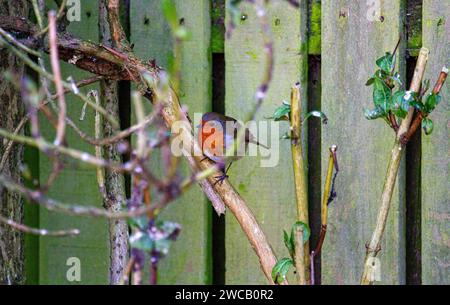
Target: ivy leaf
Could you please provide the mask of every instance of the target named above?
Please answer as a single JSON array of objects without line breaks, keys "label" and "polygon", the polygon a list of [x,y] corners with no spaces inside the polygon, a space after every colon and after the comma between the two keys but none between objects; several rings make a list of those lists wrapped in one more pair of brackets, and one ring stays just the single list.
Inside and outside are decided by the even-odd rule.
[{"label": "ivy leaf", "polygon": [[427,96],[424,107],[425,112],[428,114],[434,110],[436,106],[440,103],[441,97],[440,95],[434,94],[432,93]]},{"label": "ivy leaf", "polygon": [[433,129],[433,121],[431,119],[427,118],[423,118],[422,123],[422,127],[426,135],[430,135],[432,133]]},{"label": "ivy leaf", "polygon": [[380,108],[382,107],[376,107],[376,108],[372,110],[366,109],[364,110],[364,114],[366,118],[366,119],[371,120],[379,118],[385,116],[386,113]]},{"label": "ivy leaf", "polygon": [[373,95],[373,100],[376,107],[380,107],[382,108],[384,112],[388,112],[390,110],[391,94],[391,90],[386,84],[384,81],[378,78],[375,78],[374,84]]},{"label": "ivy leaf", "polygon": [[314,110],[316,111],[311,111],[307,113],[303,121],[304,122],[312,116],[315,117],[321,118],[323,124],[327,124],[328,120],[327,116],[322,112],[320,111]]},{"label": "ivy leaf", "polygon": [[290,104],[283,102],[282,105],[275,109],[273,116],[270,118],[273,119],[276,121],[289,120],[289,114],[291,110]]},{"label": "ivy leaf", "polygon": [[284,281],[288,272],[290,268],[294,266],[292,259],[288,258],[284,258],[280,260],[274,265],[274,266],[272,270],[272,278],[275,283],[280,284]]},{"label": "ivy leaf", "polygon": [[309,240],[310,234],[310,229],[308,225],[300,221],[298,221],[292,226],[291,235],[291,239],[294,245],[295,245],[295,231],[297,228],[298,227],[302,229],[303,231],[303,242],[305,243]]},{"label": "ivy leaf", "polygon": [[387,52],[384,56],[378,59],[377,59],[376,63],[377,65],[380,69],[388,74],[390,74],[394,67],[395,59],[395,55],[390,54],[392,53]]}]

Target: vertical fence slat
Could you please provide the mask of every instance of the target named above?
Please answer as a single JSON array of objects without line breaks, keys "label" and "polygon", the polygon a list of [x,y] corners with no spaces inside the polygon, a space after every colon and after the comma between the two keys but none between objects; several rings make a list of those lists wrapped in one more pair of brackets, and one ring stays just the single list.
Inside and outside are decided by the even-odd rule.
[{"label": "vertical fence slat", "polygon": [[[422,249],[422,284],[448,284],[450,280],[449,255],[449,234],[450,230],[449,219],[450,214],[449,201],[449,119],[450,110],[449,103],[449,87],[448,80],[441,90],[442,101],[430,116],[434,123],[434,130],[430,136],[422,135]],[[424,0],[423,5],[422,38],[424,47],[430,48],[430,55],[425,78],[431,79],[431,84],[434,84],[440,71],[444,65],[449,65],[449,49],[450,21],[448,17],[450,13],[448,1],[442,0]]]},{"label": "vertical fence slat", "polygon": [[[171,204],[161,216],[165,219],[177,222],[182,225],[182,230],[178,240],[174,243],[167,257],[162,260],[158,277],[159,283],[174,284],[207,284],[211,283],[211,213],[210,205],[199,188],[195,187]],[[183,42],[182,51],[182,80],[180,97],[181,103],[188,106],[191,116],[195,112],[205,112],[211,110],[211,80],[210,35],[211,26],[210,15],[210,0],[175,0],[179,20],[184,20],[184,24],[191,33],[191,38]],[[135,44],[135,53],[145,59],[156,59],[157,64],[166,68],[168,56],[172,53],[171,33],[162,13],[160,1],[131,1],[131,39]],[[191,175],[185,163],[182,171],[184,176]]]},{"label": "vertical fence slat", "polygon": [[[279,147],[273,154],[279,154],[279,161],[276,166],[264,168],[260,166],[260,157],[245,157],[232,166],[230,172],[230,180],[250,206],[272,245],[279,258],[288,255],[283,243],[283,229],[290,231],[290,226],[295,222],[296,206],[289,140],[280,140]],[[225,106],[226,114],[240,120],[245,120],[253,109],[255,93],[264,73],[265,65],[263,42],[259,21],[252,6],[242,3],[241,8],[243,17],[232,33],[231,39],[225,39],[226,79],[226,89]],[[302,40],[301,29],[306,32],[306,22],[301,22],[300,12],[291,7],[287,1],[272,1],[268,6],[268,18],[274,42],[275,61],[273,79],[269,87],[268,95],[256,117],[258,121],[270,116],[283,100],[289,100],[291,86],[302,78],[302,108],[306,110],[306,78],[307,56],[301,56],[307,52],[306,41]],[[241,228],[231,214],[226,216],[226,284],[262,284],[267,282],[260,270],[257,258]],[[280,123],[280,134],[274,135],[277,140],[288,128],[288,122]]]},{"label": "vertical fence slat", "polygon": [[[372,121],[366,120],[363,114],[363,108],[372,108],[372,89],[365,86],[365,82],[375,70],[375,60],[387,51],[393,51],[401,32],[402,1],[322,1],[322,110],[329,116],[329,123],[322,130],[322,169],[326,168],[329,146],[335,143],[338,147],[339,163],[341,171],[337,179],[337,198],[330,204],[327,236],[322,253],[322,284],[358,284],[361,276],[366,249],[365,244],[370,238],[375,226],[386,169],[394,139],[394,134],[382,120]],[[381,263],[381,279],[383,284],[404,282],[404,253],[403,194],[398,191],[404,188],[403,170],[401,168],[383,241],[382,250],[378,256]],[[380,10],[374,21],[370,20],[378,2]],[[404,65],[402,53],[398,59],[403,74]]]},{"label": "vertical fence slat", "polygon": [[[39,252],[40,268],[39,272],[40,284],[108,284],[108,259],[109,255],[108,246],[108,223],[103,219],[98,219],[82,217],[70,217],[62,214],[49,212],[44,209],[40,209],[40,228],[54,229],[80,228],[81,232],[80,236],[63,238],[40,237],[40,247]],[[84,205],[92,205],[100,208],[103,204],[98,191],[95,170],[91,167],[70,168],[70,166],[62,172],[49,191],[48,196],[62,201]],[[81,21],[73,21],[67,29],[76,36],[98,42],[98,6],[97,1],[83,1],[81,8]],[[94,135],[94,111],[87,109],[85,121],[78,121],[83,104],[81,100],[69,93],[66,98],[69,116],[81,129],[89,134]],[[66,273],[71,266],[66,265],[67,260],[72,257],[79,258],[81,265],[81,282],[69,282],[66,277]],[[69,128],[67,128],[67,141],[70,146],[94,154],[94,150],[92,146],[85,143]],[[46,183],[53,164],[45,154],[40,153],[40,184]],[[61,63],[62,74],[64,79],[70,76],[77,80],[88,77],[88,73],[83,72],[66,63]],[[43,135],[51,142],[54,138],[54,129],[43,116],[40,121]],[[90,86],[79,90],[85,93],[91,89],[99,90],[99,86]]]}]

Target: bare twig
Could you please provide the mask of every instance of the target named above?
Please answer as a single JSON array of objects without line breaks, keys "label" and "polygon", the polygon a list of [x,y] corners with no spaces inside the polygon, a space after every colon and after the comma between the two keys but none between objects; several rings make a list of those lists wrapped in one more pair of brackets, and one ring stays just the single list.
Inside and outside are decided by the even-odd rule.
[{"label": "bare twig", "polygon": [[52,231],[50,231],[46,229],[38,229],[29,227],[23,224],[18,223],[1,215],[0,216],[0,222],[1,222],[9,226],[18,231],[35,235],[46,236],[58,237],[62,237],[78,235],[81,232],[77,229]]},{"label": "bare twig", "polygon": [[[62,0],[62,2],[60,6],[56,15],[56,20],[58,20],[63,16],[66,5],[67,4],[67,0]],[[36,34],[36,36],[40,36],[44,35],[49,31],[50,25],[49,23],[45,28],[43,28],[40,32]]]},{"label": "bare twig", "polygon": [[43,22],[39,6],[37,0],[31,0],[33,8],[37,23],[38,23],[39,28],[43,29]]},{"label": "bare twig", "polygon": [[65,134],[65,125],[66,127],[65,119],[67,110],[64,91],[62,83],[57,44],[56,15],[54,11],[50,11],[48,14],[49,26],[49,34],[50,56],[52,69],[53,71],[55,86],[58,98],[59,113],[58,118],[58,127],[56,132],[55,145],[60,145],[63,143]]},{"label": "bare twig", "polygon": [[[115,55],[109,50],[90,42],[81,41],[66,34],[59,37],[60,59],[71,62],[82,69],[113,79],[131,80],[135,81],[147,78],[146,83],[149,89],[145,96],[153,101],[152,95],[159,81],[159,69],[138,59],[130,52],[125,55],[126,60]],[[261,267],[269,283],[273,283],[271,272],[277,260],[273,251],[263,231],[245,202],[228,181],[224,181],[221,185],[217,184],[213,187],[214,181],[213,177],[200,182],[204,192],[213,203],[217,211],[224,211],[223,205],[225,204],[235,216],[260,260]],[[185,156],[194,174],[213,165],[209,160],[201,162],[203,158],[200,148],[193,137],[192,127],[190,124],[187,132],[182,135],[184,143],[188,143]],[[169,97],[164,104],[163,117],[169,128],[174,122],[174,113],[179,110],[178,96],[170,89]],[[26,21],[16,19],[15,29],[22,27],[24,31],[32,32]],[[10,20],[0,20],[0,26],[7,25],[12,28]],[[77,53],[83,56],[77,60],[72,60]],[[119,217],[118,213],[113,213],[112,217]],[[193,157],[192,151],[196,152]]]},{"label": "bare twig", "polygon": [[10,43],[11,43],[23,51],[27,52],[28,53],[37,57],[40,57],[42,54],[38,51],[32,49],[23,44],[17,40],[10,34],[0,27],[0,35],[4,38]]}]

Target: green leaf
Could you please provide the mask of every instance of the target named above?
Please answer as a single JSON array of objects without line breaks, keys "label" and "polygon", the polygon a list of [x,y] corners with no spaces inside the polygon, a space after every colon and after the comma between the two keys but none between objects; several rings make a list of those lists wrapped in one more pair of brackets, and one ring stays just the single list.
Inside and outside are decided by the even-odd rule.
[{"label": "green leaf", "polygon": [[406,97],[404,96],[408,97],[405,91],[401,90],[396,92],[395,92],[393,96],[392,97],[392,105],[391,109],[394,114],[398,117],[401,118],[405,118],[408,112],[410,105],[410,101],[404,98]]},{"label": "green leaf", "polygon": [[435,94],[432,93],[428,95],[425,102],[424,109],[426,113],[427,114],[431,113],[440,102],[442,96]]},{"label": "green leaf", "polygon": [[283,229],[284,235],[284,241],[285,245],[288,250],[291,257],[293,257],[295,253],[295,245],[292,241],[291,238],[288,233],[284,230]]},{"label": "green leaf", "polygon": [[273,116],[270,118],[273,119],[276,121],[289,120],[289,114],[291,110],[291,108],[289,104],[283,102],[282,105],[275,109]]},{"label": "green leaf", "polygon": [[415,99],[413,100],[409,103],[411,107],[413,107],[421,111],[426,113],[425,108],[425,107],[422,103],[422,102]]},{"label": "green leaf", "polygon": [[290,268],[294,266],[292,259],[288,258],[284,258],[280,260],[274,265],[274,266],[272,270],[272,278],[275,283],[280,284],[284,281],[288,272]]},{"label": "green leaf", "polygon": [[366,109],[364,110],[364,114],[366,118],[366,119],[371,120],[379,118],[385,116],[386,114],[381,107],[376,107],[376,108],[372,110]]},{"label": "green leaf", "polygon": [[143,230],[147,227],[149,221],[147,216],[140,216],[138,217],[133,217],[128,219],[128,222],[129,226]]},{"label": "green leaf", "polygon": [[401,86],[402,84],[401,78],[399,73],[397,71],[392,77],[392,78],[397,84]]},{"label": "green leaf", "polygon": [[303,123],[312,116],[315,117],[321,118],[323,124],[327,124],[328,120],[327,116],[322,112],[320,111],[311,111],[307,113],[303,121]]},{"label": "green leaf", "polygon": [[143,231],[137,230],[130,236],[129,240],[132,248],[138,249],[146,251],[150,251],[152,250],[154,245],[153,241],[148,234],[144,233]]},{"label": "green leaf", "polygon": [[302,229],[303,233],[303,242],[305,243],[309,240],[310,234],[310,229],[308,225],[300,221],[298,221],[292,226],[291,235],[291,239],[295,248],[295,231],[297,228],[298,227]]},{"label": "green leaf", "polygon": [[375,78],[373,92],[373,100],[376,107],[380,107],[382,108],[384,112],[388,112],[390,110],[391,94],[392,94],[391,90],[386,84],[384,81],[378,78]]},{"label": "green leaf", "polygon": [[387,52],[384,56],[378,59],[377,59],[376,63],[377,65],[380,69],[388,74],[390,74],[394,67],[395,59],[395,55],[390,54],[392,53]]},{"label": "green leaf", "polygon": [[165,17],[167,21],[172,29],[173,30],[177,28],[179,24],[178,23],[176,8],[172,0],[162,0],[162,10]]},{"label": "green leaf", "polygon": [[423,118],[422,123],[422,127],[426,135],[430,135],[432,133],[433,129],[433,121],[431,119],[427,118]]},{"label": "green leaf", "polygon": [[365,85],[368,86],[372,85],[374,83],[375,79],[375,77],[372,77],[368,79]]}]

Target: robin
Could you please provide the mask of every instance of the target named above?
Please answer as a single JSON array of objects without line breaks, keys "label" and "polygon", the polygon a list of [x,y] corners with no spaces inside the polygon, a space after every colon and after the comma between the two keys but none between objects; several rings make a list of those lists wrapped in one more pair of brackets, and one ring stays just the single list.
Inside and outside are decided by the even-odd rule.
[{"label": "robin", "polygon": [[[218,164],[223,174],[223,175],[215,177],[217,179],[216,183],[220,182],[221,183],[228,177],[227,173],[230,167],[233,162],[242,158],[241,149],[237,149],[236,142],[238,135],[242,133],[243,126],[236,120],[234,118],[213,112],[208,112],[203,115],[199,127],[201,128],[198,133],[198,140],[203,153],[207,158]],[[246,153],[248,149],[248,143],[252,143],[259,146],[269,149],[268,147],[258,142],[256,138],[251,133],[247,127],[243,136],[243,141],[239,141],[239,145],[244,145],[245,151]]]}]

